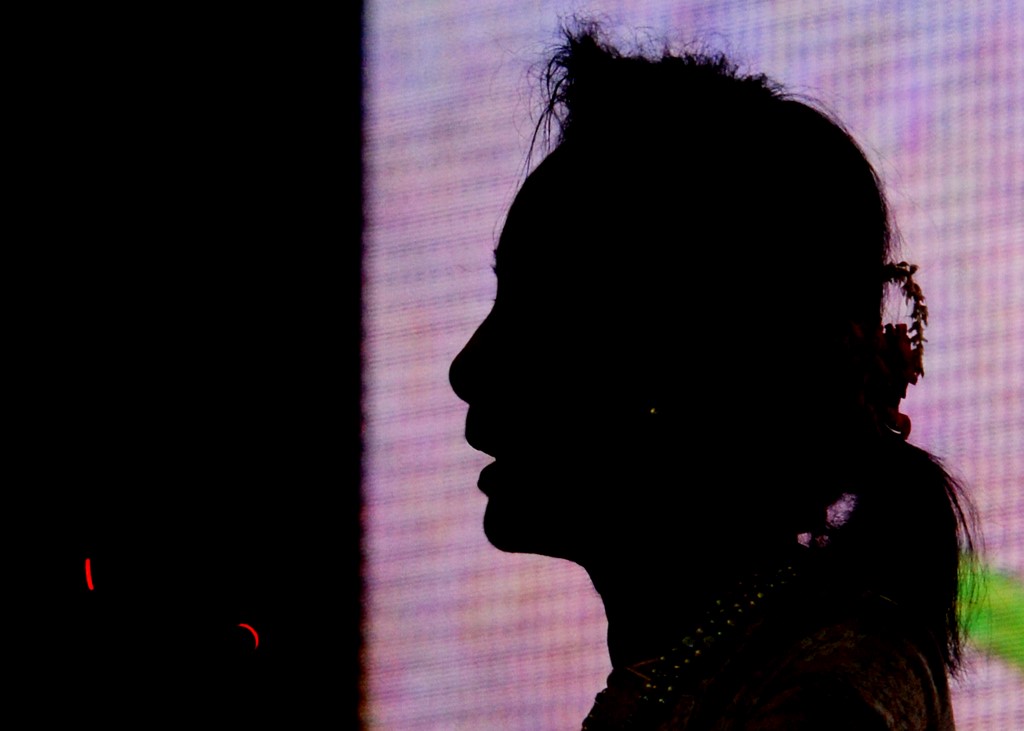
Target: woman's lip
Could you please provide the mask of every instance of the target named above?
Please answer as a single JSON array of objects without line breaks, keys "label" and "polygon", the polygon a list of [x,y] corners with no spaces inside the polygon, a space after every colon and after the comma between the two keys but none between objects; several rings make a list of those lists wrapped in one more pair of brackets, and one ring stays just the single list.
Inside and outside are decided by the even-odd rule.
[{"label": "woman's lip", "polygon": [[496,486],[496,481],[497,477],[496,470],[497,465],[496,461],[484,467],[481,471],[478,481],[477,486],[485,495],[490,496]]}]

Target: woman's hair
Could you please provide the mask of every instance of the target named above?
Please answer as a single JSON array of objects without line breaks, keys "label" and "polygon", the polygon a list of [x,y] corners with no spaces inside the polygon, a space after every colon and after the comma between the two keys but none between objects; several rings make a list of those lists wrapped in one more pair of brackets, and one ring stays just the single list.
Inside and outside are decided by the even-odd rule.
[{"label": "woman's hair", "polygon": [[[898,242],[879,178],[856,142],[834,117],[761,75],[743,75],[721,54],[621,53],[604,40],[596,24],[577,21],[541,72],[545,101],[531,147],[543,143],[569,161],[577,182],[555,191],[573,227],[563,231],[574,257],[603,261],[615,274],[602,292],[629,311],[638,342],[652,343],[648,357],[666,412],[695,413],[735,439],[726,448],[753,468],[733,476],[747,511],[735,510],[737,529],[768,524],[784,532],[812,534],[832,573],[853,589],[869,589],[896,601],[936,638],[945,667],[955,671],[961,659],[960,572],[973,557],[973,514],[960,486],[935,457],[880,428],[857,395],[864,368],[848,348],[851,327],[872,333],[880,326],[885,298],[884,273]],[[720,407],[732,388],[705,388],[680,373],[679,346],[694,348],[700,358],[713,358],[714,385],[756,383],[767,396],[762,404],[753,390],[743,391],[742,402]],[[813,478],[795,481],[770,473],[783,452],[813,466]],[[757,412],[768,408],[773,428],[743,432],[745,420],[715,414]],[[828,520],[828,508],[842,497],[855,507],[841,528]]]}]

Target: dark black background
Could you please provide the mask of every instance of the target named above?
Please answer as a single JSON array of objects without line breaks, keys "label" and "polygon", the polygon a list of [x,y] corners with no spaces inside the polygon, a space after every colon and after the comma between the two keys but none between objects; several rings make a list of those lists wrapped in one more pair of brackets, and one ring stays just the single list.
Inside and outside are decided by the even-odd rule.
[{"label": "dark black background", "polygon": [[[7,219],[3,264],[7,439],[2,522],[5,537],[6,673],[16,677],[9,696],[33,708],[36,718],[66,714],[135,724],[146,716],[218,719],[319,718],[339,727],[355,727],[359,665],[360,256],[361,252],[360,83],[361,11],[353,8],[331,17],[237,12],[54,13],[13,22],[6,99]],[[95,591],[85,585],[84,561],[91,558]],[[260,645],[241,627],[243,621],[260,632]]]}]

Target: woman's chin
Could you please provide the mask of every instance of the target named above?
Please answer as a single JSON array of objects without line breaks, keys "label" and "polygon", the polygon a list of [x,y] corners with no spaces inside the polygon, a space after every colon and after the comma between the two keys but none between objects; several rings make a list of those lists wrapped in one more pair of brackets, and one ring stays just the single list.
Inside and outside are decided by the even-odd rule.
[{"label": "woman's chin", "polygon": [[539,537],[535,527],[530,525],[521,510],[515,508],[507,498],[491,496],[488,501],[484,516],[483,526],[486,537],[492,545],[502,551],[514,553],[533,553]]},{"label": "woman's chin", "polygon": [[505,496],[493,496],[489,498],[483,521],[484,532],[489,542],[496,548],[504,552],[537,554],[559,558],[569,558],[573,553],[570,531],[559,521],[552,521],[550,514],[545,515],[542,508],[535,505],[527,506]]}]

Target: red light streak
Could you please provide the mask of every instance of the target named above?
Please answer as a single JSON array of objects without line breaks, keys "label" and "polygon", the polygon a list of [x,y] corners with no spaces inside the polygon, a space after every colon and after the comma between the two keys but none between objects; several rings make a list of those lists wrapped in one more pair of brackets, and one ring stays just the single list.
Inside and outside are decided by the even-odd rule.
[{"label": "red light streak", "polygon": [[85,574],[88,588],[91,592],[94,588],[91,571],[91,562],[90,558],[85,558]]},{"label": "red light streak", "polygon": [[254,649],[258,648],[259,638],[257,632],[248,624],[241,623],[237,626],[248,629],[253,635],[255,640],[255,644]]}]

